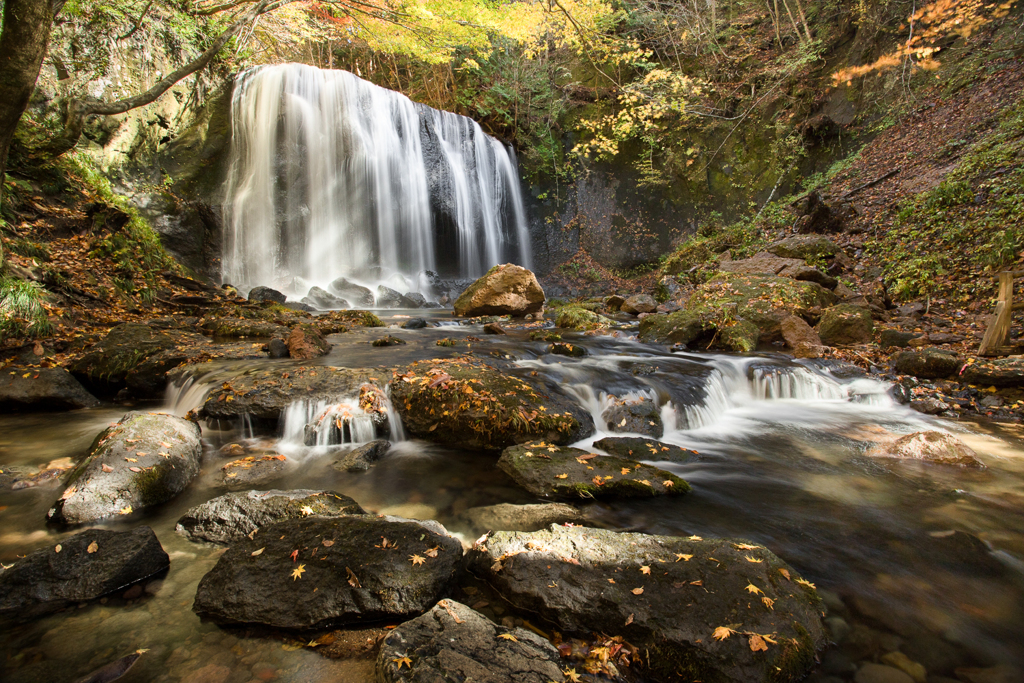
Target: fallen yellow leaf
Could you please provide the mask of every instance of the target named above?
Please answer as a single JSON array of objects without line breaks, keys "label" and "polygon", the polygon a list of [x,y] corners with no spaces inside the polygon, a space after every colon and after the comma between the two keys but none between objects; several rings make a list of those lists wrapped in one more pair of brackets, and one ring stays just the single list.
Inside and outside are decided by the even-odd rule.
[{"label": "fallen yellow leaf", "polygon": [[718,626],[714,631],[712,635],[715,639],[720,640],[724,640],[731,636],[735,631],[727,627],[723,626]]},{"label": "fallen yellow leaf", "polygon": [[304,572],[306,570],[304,569],[305,565],[300,563],[291,573],[293,580],[298,580]]}]

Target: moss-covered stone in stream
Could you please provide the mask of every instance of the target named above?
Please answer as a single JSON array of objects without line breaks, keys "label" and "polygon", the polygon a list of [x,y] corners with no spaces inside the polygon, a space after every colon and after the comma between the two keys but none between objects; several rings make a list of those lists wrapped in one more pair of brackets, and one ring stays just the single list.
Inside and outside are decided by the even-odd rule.
[{"label": "moss-covered stone in stream", "polygon": [[592,330],[613,325],[614,321],[582,306],[573,304],[562,307],[558,311],[555,324],[559,328],[577,330]]},{"label": "moss-covered stone in stream", "polygon": [[70,365],[69,370],[83,385],[95,392],[106,394],[114,393],[124,386],[128,374],[149,357],[188,342],[202,340],[197,335],[180,332],[172,332],[156,330],[147,325],[136,323],[124,323],[112,329],[106,337],[89,349],[86,354]]},{"label": "moss-covered stone in stream", "polygon": [[523,488],[538,496],[570,500],[602,498],[651,497],[662,495],[678,495],[689,491],[690,487],[684,480],[664,470],[632,460],[615,456],[601,456],[581,449],[561,447],[539,441],[505,449],[497,465]]},{"label": "moss-covered stone in stream", "polygon": [[545,387],[507,372],[507,367],[496,360],[485,361],[468,356],[417,362],[409,366],[406,372],[396,375],[390,384],[392,401],[408,433],[439,443],[471,448],[498,449],[533,439],[545,439],[554,443],[570,443],[592,433],[593,423],[589,413],[565,397]]},{"label": "moss-covered stone in stream", "polygon": [[646,342],[697,344],[704,343],[739,352],[748,352],[756,348],[757,343],[777,340],[781,337],[780,321],[791,314],[812,318],[835,301],[835,294],[815,283],[774,276],[728,273],[720,273],[696,290],[689,300],[685,309],[674,313],[648,316],[641,321],[640,338]]},{"label": "moss-covered stone in stream", "polygon": [[234,318],[215,317],[204,320],[201,328],[203,332],[214,337],[231,338],[251,337],[260,338],[269,338],[277,336],[285,336],[288,328],[271,321]]}]

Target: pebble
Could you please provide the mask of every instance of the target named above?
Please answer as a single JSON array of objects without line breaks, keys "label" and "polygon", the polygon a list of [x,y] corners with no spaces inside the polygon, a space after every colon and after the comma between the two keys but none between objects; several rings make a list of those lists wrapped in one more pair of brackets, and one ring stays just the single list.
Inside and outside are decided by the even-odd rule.
[{"label": "pebble", "polygon": [[901,652],[889,652],[880,659],[883,663],[899,669],[907,674],[917,683],[926,683],[927,677],[927,669],[921,664],[912,660]]},{"label": "pebble", "polygon": [[226,683],[231,676],[232,670],[225,666],[214,664],[209,664],[199,669],[193,671],[181,679],[181,683]]},{"label": "pebble", "polygon": [[854,678],[855,683],[914,683],[914,679],[902,671],[893,667],[872,663],[868,663],[863,665]]},{"label": "pebble", "polygon": [[824,622],[834,642],[838,643],[842,643],[845,638],[849,635],[851,628],[845,620],[837,616],[825,618]]}]

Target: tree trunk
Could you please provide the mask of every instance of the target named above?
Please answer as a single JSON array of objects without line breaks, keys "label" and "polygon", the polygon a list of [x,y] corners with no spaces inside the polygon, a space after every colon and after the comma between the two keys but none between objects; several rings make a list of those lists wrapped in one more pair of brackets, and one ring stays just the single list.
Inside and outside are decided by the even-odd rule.
[{"label": "tree trunk", "polygon": [[2,202],[3,181],[9,151],[15,129],[31,98],[47,49],[55,9],[50,0],[6,0],[4,5],[3,26],[0,36],[0,202]]}]

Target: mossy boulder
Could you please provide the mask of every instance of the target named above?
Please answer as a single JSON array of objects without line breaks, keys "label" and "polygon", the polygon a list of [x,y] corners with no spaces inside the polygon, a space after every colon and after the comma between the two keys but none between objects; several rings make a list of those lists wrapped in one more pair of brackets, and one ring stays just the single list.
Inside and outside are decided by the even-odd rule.
[{"label": "mossy boulder", "polygon": [[315,517],[288,520],[260,528],[253,534],[234,542],[199,583],[193,609],[199,615],[219,623],[262,624],[274,627],[301,630],[413,617],[431,608],[452,588],[462,561],[462,544],[435,523],[367,516]]},{"label": "mossy boulder", "polygon": [[607,437],[594,442],[594,448],[602,450],[612,455],[630,459],[650,461],[668,461],[680,463],[689,462],[697,455],[696,451],[686,449],[650,438],[628,437]]},{"label": "mossy boulder", "polygon": [[828,259],[841,252],[841,248],[833,240],[823,235],[809,234],[796,235],[777,241],[769,245],[765,250],[779,257],[805,259]]},{"label": "mossy boulder", "polygon": [[644,498],[665,495],[679,495],[689,491],[690,487],[684,480],[664,470],[629,459],[613,456],[603,456],[576,448],[560,447],[542,441],[506,448],[497,465],[518,484],[536,496],[568,500],[603,498]]},{"label": "mossy boulder", "polygon": [[557,313],[555,324],[557,328],[585,331],[611,326],[615,322],[608,318],[588,309],[581,305],[568,305],[560,308]]},{"label": "mossy boulder", "polygon": [[519,317],[539,312],[543,309],[545,298],[544,292],[534,274],[526,268],[512,264],[495,265],[483,276],[470,285],[457,299],[454,304],[455,315],[464,316],[511,315]]},{"label": "mossy boulder", "polygon": [[212,317],[204,320],[201,326],[203,332],[217,338],[263,338],[282,337],[287,334],[288,328],[273,321],[268,320],[222,317]]},{"label": "mossy boulder", "polygon": [[[828,290],[815,283],[768,275],[720,273],[697,289],[688,301],[685,309],[673,313],[649,316],[640,322],[640,338],[645,342],[690,344],[713,343],[717,348],[749,353],[759,342],[770,342],[782,339],[781,323],[789,314],[811,319],[835,301],[835,296]],[[726,333],[729,327],[738,328]]]},{"label": "mossy boulder", "polygon": [[392,402],[409,434],[443,444],[463,447],[496,450],[529,440],[542,439],[562,444],[578,440],[593,432],[593,421],[587,412],[566,397],[545,386],[509,373],[507,367],[467,356],[415,362],[390,382]]},{"label": "mossy boulder", "polygon": [[655,437],[660,437],[664,430],[659,407],[656,402],[648,398],[627,398],[617,400],[602,413],[603,419],[607,422],[609,430],[613,432],[642,434]]},{"label": "mossy boulder", "polygon": [[130,412],[117,423],[100,434],[87,457],[68,476],[64,492],[47,513],[48,520],[65,524],[82,524],[110,517],[128,515],[166,502],[185,489],[198,474],[202,450],[200,429],[195,423],[169,414]]},{"label": "mossy boulder", "polygon": [[962,374],[962,381],[982,386],[1013,387],[1024,387],[1024,361],[1017,358],[1006,358],[1004,359],[979,359],[974,363],[969,364]]},{"label": "mossy boulder", "polygon": [[874,329],[872,317],[870,309],[852,304],[840,304],[825,311],[822,316],[817,330],[822,343],[832,346],[841,345],[861,344],[871,341]]},{"label": "mossy boulder", "polygon": [[164,351],[175,349],[177,346],[204,342],[202,335],[173,331],[157,330],[147,325],[136,323],[123,323],[110,330],[106,337],[91,347],[86,354],[70,365],[68,369],[88,390],[101,395],[115,394],[125,386],[128,375],[148,358]]},{"label": "mossy boulder", "polygon": [[555,526],[538,532],[497,532],[468,552],[468,567],[515,607],[551,621],[563,632],[619,636],[649,654],[642,677],[648,680],[763,683],[786,683],[802,680],[815,662],[815,654],[828,642],[821,619],[821,603],[813,586],[765,547],[737,540],[669,537],[588,528]]}]

